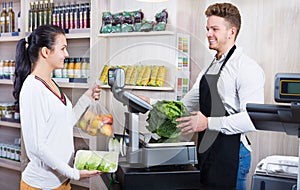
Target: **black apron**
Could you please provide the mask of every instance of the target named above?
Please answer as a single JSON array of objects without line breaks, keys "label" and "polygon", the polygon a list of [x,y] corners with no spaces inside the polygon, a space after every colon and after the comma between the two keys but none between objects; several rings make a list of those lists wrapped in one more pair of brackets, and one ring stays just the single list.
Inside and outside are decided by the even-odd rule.
[{"label": "black apron", "polygon": [[[206,130],[198,133],[198,167],[200,171],[201,178],[200,179],[202,185],[201,190],[209,190],[213,189],[220,190],[235,190],[236,186],[239,161],[240,138],[240,134],[230,135],[226,135],[219,132],[208,130]],[[226,63],[235,50],[236,46],[233,46],[230,50],[217,74],[207,74],[208,69],[201,79],[199,91],[200,95],[199,104],[200,102],[200,111],[207,117],[220,117],[229,115],[225,109],[218,92],[217,83],[221,72]]]}]

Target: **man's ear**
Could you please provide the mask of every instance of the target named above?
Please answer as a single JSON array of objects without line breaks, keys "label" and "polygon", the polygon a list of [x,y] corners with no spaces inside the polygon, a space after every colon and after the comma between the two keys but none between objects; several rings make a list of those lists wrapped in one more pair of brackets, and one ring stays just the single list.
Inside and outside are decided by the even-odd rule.
[{"label": "man's ear", "polygon": [[237,32],[237,28],[235,27],[231,27],[231,30],[230,31],[232,36],[236,36]]},{"label": "man's ear", "polygon": [[48,58],[50,51],[47,47],[42,47],[41,50],[41,54],[43,58]]}]

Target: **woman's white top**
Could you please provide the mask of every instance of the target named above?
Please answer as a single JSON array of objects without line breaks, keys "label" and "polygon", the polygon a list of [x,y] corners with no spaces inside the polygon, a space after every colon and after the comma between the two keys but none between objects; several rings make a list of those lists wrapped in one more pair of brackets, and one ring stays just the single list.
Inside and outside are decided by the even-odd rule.
[{"label": "woman's white top", "polygon": [[79,180],[80,176],[79,171],[72,167],[73,163],[74,146],[73,137],[73,127],[76,121],[76,119],[72,109],[72,105],[69,99],[64,94],[65,100],[64,104],[62,97],[58,96],[53,92],[40,80],[33,75],[29,75],[26,79],[21,90],[20,97],[20,109],[21,129],[25,145],[26,153],[30,161],[22,174],[22,179],[29,185],[37,188],[48,189],[58,188],[67,178]]}]

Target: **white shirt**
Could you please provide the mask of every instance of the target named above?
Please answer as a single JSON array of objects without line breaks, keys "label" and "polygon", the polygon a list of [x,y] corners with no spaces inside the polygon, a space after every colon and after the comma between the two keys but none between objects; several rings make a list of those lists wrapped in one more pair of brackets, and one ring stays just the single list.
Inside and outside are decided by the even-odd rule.
[{"label": "white shirt", "polygon": [[74,147],[73,138],[73,127],[76,121],[75,115],[72,109],[72,105],[69,99],[65,95],[66,101],[65,105],[58,96],[57,96],[43,84],[40,80],[36,79],[34,75],[29,75],[26,79],[22,87],[20,95],[20,115],[22,130],[26,153],[30,161],[25,169],[22,173],[22,179],[31,186],[44,189],[51,189],[59,187],[67,178],[79,180],[80,176],[79,171],[73,167],[73,162]]},{"label": "white shirt", "polygon": [[[236,134],[241,133],[241,140],[248,150],[252,150],[251,149],[246,140],[244,133],[254,131],[256,130],[246,110],[246,103],[264,103],[264,88],[265,76],[261,67],[253,60],[244,54],[241,48],[237,48],[224,66],[217,84],[219,94],[225,108],[230,115],[222,117],[208,117],[208,130],[215,130],[225,134]],[[185,104],[190,112],[199,110],[199,84],[203,75],[209,66],[209,65],[200,72],[195,83],[192,88],[184,97],[181,101]],[[220,61],[215,61],[211,68],[209,69],[208,74],[217,74],[224,60],[225,56],[224,54]]]}]

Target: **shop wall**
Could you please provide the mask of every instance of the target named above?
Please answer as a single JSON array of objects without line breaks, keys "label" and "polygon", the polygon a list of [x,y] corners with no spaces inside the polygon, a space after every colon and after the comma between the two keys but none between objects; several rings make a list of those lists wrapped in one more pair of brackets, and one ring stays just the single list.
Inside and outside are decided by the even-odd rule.
[{"label": "shop wall", "polygon": [[[299,33],[300,29],[300,3],[296,0],[260,0],[242,1],[234,0],[229,2],[235,4],[240,9],[242,18],[242,24],[240,33],[237,40],[237,46],[242,47],[247,54],[258,62],[265,72],[266,79],[265,88],[265,103],[274,104],[274,77],[277,72],[300,72],[300,63],[299,65],[300,56],[299,52],[300,46],[300,37]],[[177,29],[191,34],[191,58],[192,66],[191,81],[194,82],[198,73],[205,65],[210,63],[214,54],[213,51],[208,50],[206,36],[206,19],[204,13],[207,7],[212,4],[219,1],[205,0],[200,1],[198,0],[177,0]],[[287,136],[286,134],[275,132],[265,132],[259,131],[248,135],[252,143],[252,164],[250,174],[253,174],[256,164],[263,158],[269,155],[298,155],[298,142],[296,137]],[[249,176],[248,183],[248,188],[250,189],[251,176]]]}]

